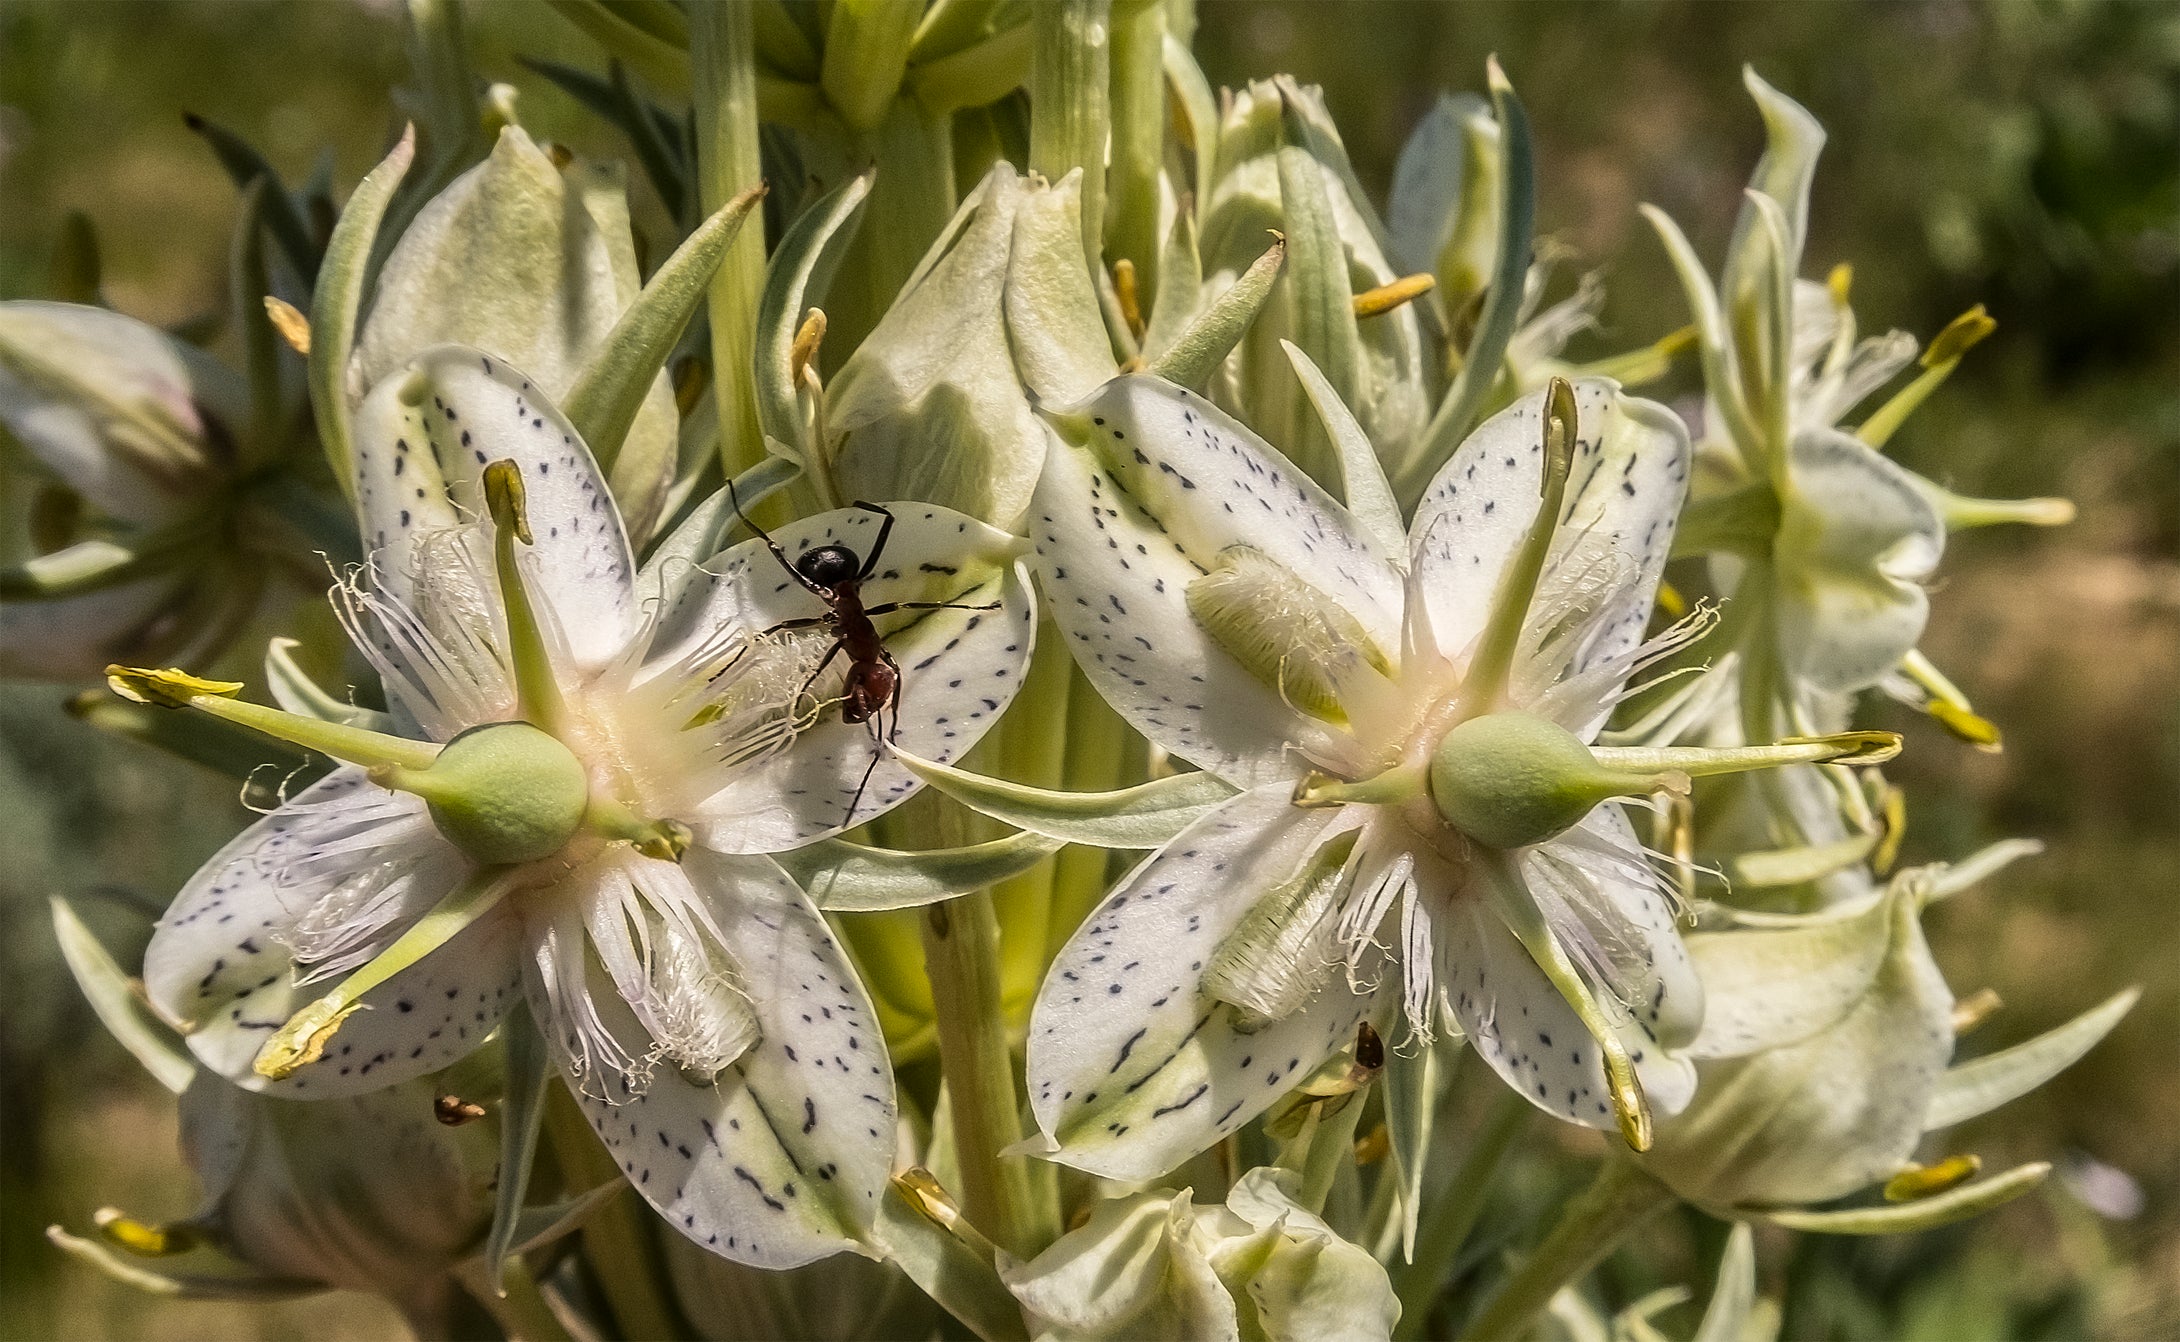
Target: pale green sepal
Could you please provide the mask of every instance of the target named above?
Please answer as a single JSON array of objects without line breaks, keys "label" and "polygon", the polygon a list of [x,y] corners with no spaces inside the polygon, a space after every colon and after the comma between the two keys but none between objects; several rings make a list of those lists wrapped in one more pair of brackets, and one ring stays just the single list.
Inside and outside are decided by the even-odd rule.
[{"label": "pale green sepal", "polygon": [[646,81],[669,93],[687,93],[692,75],[688,52],[632,21],[603,0],[548,0],[554,10],[591,38],[610,55],[622,61]]},{"label": "pale green sepal", "polygon": [[1341,465],[1343,499],[1362,534],[1372,542],[1380,556],[1397,567],[1405,568],[1408,548],[1405,522],[1380,459],[1353,413],[1307,354],[1290,341],[1280,342],[1336,451]]},{"label": "pale green sepal", "polygon": [[931,1194],[905,1192],[904,1183],[923,1172],[914,1170],[894,1178],[881,1199],[873,1235],[888,1259],[983,1342],[1026,1342],[1029,1335],[1019,1307],[997,1272],[994,1248],[946,1201],[934,1201],[930,1214],[918,1208],[910,1199]]},{"label": "pale green sepal", "polygon": [[359,183],[332,230],[313,291],[310,321],[312,335],[307,378],[314,417],[335,479],[353,502],[357,493],[347,375],[368,268],[381,221],[415,154],[415,131],[411,125],[384,160]]},{"label": "pale green sepal", "polygon": [[1202,267],[1193,209],[1177,209],[1171,230],[1161,251],[1155,299],[1144,332],[1141,353],[1145,361],[1156,361],[1164,355],[1195,320],[1202,307]]},{"label": "pale green sepal", "polygon": [[872,174],[866,173],[843,184],[806,211],[786,233],[772,255],[756,321],[756,372],[757,406],[762,433],[780,450],[807,460],[815,454],[806,433],[790,368],[790,353],[805,313],[807,293],[824,287],[825,275],[844,255],[872,186]]},{"label": "pale green sepal", "polygon": [[1926,904],[1936,902],[1973,886],[2015,862],[2042,853],[2045,846],[2040,840],[2009,839],[1996,842],[1956,863],[1940,864],[1926,870],[1927,878],[1921,893]]},{"label": "pale green sepal", "polygon": [[996,840],[959,847],[919,851],[874,847],[840,839],[824,839],[799,849],[774,855],[821,908],[828,912],[863,912],[921,906],[961,895],[1025,872],[1064,845],[1062,840],[1025,830]]},{"label": "pale green sepal", "polygon": [[501,1110],[500,1153],[492,1223],[485,1244],[483,1262],[486,1282],[497,1295],[505,1298],[504,1269],[507,1257],[523,1234],[522,1216],[549,1088],[555,1073],[544,1038],[524,1001],[519,997],[504,1017],[498,1032],[505,1055],[506,1083]]},{"label": "pale green sepal", "polygon": [[1148,370],[1167,380],[1192,389],[1202,387],[1212,373],[1241,340],[1269,298],[1284,261],[1287,243],[1275,235],[1272,245],[1174,339],[1165,352],[1148,365]]},{"label": "pale green sepal", "polygon": [[770,455],[734,477],[732,494],[723,486],[693,508],[685,519],[651,551],[639,573],[636,585],[640,600],[660,599],[663,609],[672,609],[682,590],[700,572],[697,566],[725,550],[739,521],[733,505],[738,501],[744,512],[801,476],[803,468],[786,456]]},{"label": "pale green sepal", "polygon": [[1494,61],[1491,67],[1491,96],[1500,129],[1504,175],[1494,272],[1473,337],[1461,366],[1424,433],[1421,449],[1405,479],[1397,482],[1404,497],[1417,495],[1482,418],[1519,319],[1533,238],[1535,211],[1535,165],[1525,109]]},{"label": "pale green sepal", "polygon": [[156,571],[157,551],[130,548],[105,539],[95,538],[74,543],[54,552],[32,557],[21,564],[0,570],[0,600],[17,601],[56,600],[101,591]]},{"label": "pale green sepal", "polygon": [[1730,861],[1730,879],[1735,886],[1763,889],[1787,887],[1816,881],[1867,860],[1882,836],[1873,832],[1859,832],[1837,840],[1810,846],[1742,853]]},{"label": "pale green sepal", "polygon": [[[1349,276],[1348,253],[1335,218],[1325,178],[1330,166],[1312,155],[1307,121],[1298,105],[1303,94],[1290,78],[1274,79],[1280,102],[1283,143],[1275,155],[1283,224],[1293,264],[1285,270],[1294,341],[1317,363],[1340,398],[1355,399],[1360,388],[1360,339]],[[1286,444],[1289,457],[1307,464],[1318,454],[1297,442]]]},{"label": "pale green sepal", "polygon": [[1847,913],[1800,921],[1792,926],[1692,934],[1684,939],[1705,990],[1706,1011],[1699,1034],[1685,1051],[1699,1059],[1740,1057],[1801,1042],[1840,1021],[1868,993],[1888,950],[1889,899],[1878,897]]},{"label": "pale green sepal", "polygon": [[148,1294],[176,1299],[270,1301],[317,1293],[327,1289],[321,1282],[244,1271],[222,1272],[167,1272],[143,1266],[100,1242],[71,1235],[56,1226],[48,1226],[45,1236],[55,1247],[98,1270],[103,1275]]},{"label": "pale green sepal", "polygon": [[197,1066],[171,1027],[159,1020],[112,956],[62,897],[54,896],[50,901],[54,930],[64,960],[80,991],[110,1034],[170,1092],[180,1095],[197,1075]]},{"label": "pale green sepal", "polygon": [[1173,96],[1173,102],[1186,116],[1187,126],[1176,126],[1174,133],[1193,149],[1195,190],[1201,207],[1205,194],[1209,191],[1216,166],[1219,126],[1218,106],[1210,83],[1185,42],[1169,30],[1163,44],[1164,72]]},{"label": "pale green sepal", "polygon": [[1934,1131],[1974,1118],[2033,1090],[2079,1060],[2111,1031],[2139,999],[2142,990],[2130,987],[2064,1025],[2021,1044],[1955,1066],[1940,1076],[1924,1121],[1924,1131]]},{"label": "pale green sepal", "polygon": [[983,814],[1020,828],[1066,842],[1106,848],[1143,850],[1158,848],[1239,792],[1237,788],[1206,772],[1187,773],[1107,793],[1052,791],[985,777],[919,758],[896,749],[891,752],[901,763],[936,789]]},{"label": "pale green sepal", "polygon": [[378,711],[359,707],[335,696],[318,685],[295,659],[294,650],[303,646],[299,640],[276,636],[269,641],[263,669],[269,689],[278,705],[287,712],[328,722],[389,734],[396,730],[390,716]]},{"label": "pale green sepal", "polygon": [[[671,353],[708,290],[710,279],[765,190],[759,185],[736,195],[701,225],[667,258],[621,316],[562,399],[562,411],[595,455],[625,513],[655,514],[672,468],[670,438],[632,439],[629,432]],[[642,453],[623,453],[624,441],[650,449]],[[631,522],[632,534],[646,534],[648,525]]]},{"label": "pale green sepal", "polygon": [[1724,278],[1725,300],[1729,311],[1739,311],[1744,304],[1764,301],[1754,289],[1762,280],[1764,259],[1756,252],[1755,236],[1764,228],[1759,219],[1765,200],[1775,206],[1783,229],[1779,240],[1785,244],[1776,260],[1789,278],[1798,271],[1806,234],[1810,190],[1818,158],[1826,140],[1824,129],[1808,111],[1762,79],[1751,67],[1744,67],[1744,82],[1765,123],[1768,145],[1749,182],[1749,191],[1729,245]]},{"label": "pale green sepal", "polygon": [[1744,1342],[1756,1300],[1756,1279],[1753,1234],[1746,1222],[1735,1224],[1722,1253],[1713,1294],[1690,1342]]},{"label": "pale green sepal", "polygon": [[1990,1178],[1974,1181],[1939,1195],[1913,1202],[1827,1211],[1784,1209],[1764,1211],[1741,1211],[1735,1214],[1790,1229],[1813,1233],[1860,1235],[1912,1233],[1939,1228],[1989,1211],[2037,1187],[2053,1168],[2046,1162],[2033,1162]]},{"label": "pale green sepal", "polygon": [[1643,204],[1639,210],[1656,231],[1682,287],[1697,331],[1704,383],[1721,414],[1725,437],[1734,442],[1749,442],[1754,433],[1738,387],[1729,370],[1728,337],[1723,307],[1711,280],[1684,233],[1672,218],[1653,205]]},{"label": "pale green sepal", "polygon": [[1398,1206],[1402,1262],[1413,1263],[1417,1222],[1422,1207],[1426,1159],[1431,1149],[1437,1094],[1443,1074],[1436,1045],[1414,1041],[1406,1053],[1396,1049],[1388,1051],[1382,1092]]},{"label": "pale green sepal", "polygon": [[1439,263],[1454,241],[1473,171],[1467,127],[1472,120],[1488,118],[1487,104],[1473,94],[1442,94],[1401,147],[1390,196],[1387,222],[1392,260],[1405,272],[1435,273],[1442,285],[1448,283],[1447,269]]}]

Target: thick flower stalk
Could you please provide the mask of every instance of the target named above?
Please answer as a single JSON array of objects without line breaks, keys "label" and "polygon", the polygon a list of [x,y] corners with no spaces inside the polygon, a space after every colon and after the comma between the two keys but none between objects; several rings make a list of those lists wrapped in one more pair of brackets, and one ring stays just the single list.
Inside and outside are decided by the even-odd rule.
[{"label": "thick flower stalk", "polygon": [[[1686,1101],[1693,1071],[1671,1053],[1696,1035],[1702,994],[1676,930],[1672,899],[1613,800],[1686,785],[1683,773],[1750,767],[1771,753],[1594,752],[1587,746],[1640,666],[1691,636],[1688,627],[1645,641],[1644,628],[1687,476],[1687,442],[1671,415],[1600,380],[1530,398],[1481,427],[1437,476],[1404,539],[1367,449],[1346,454],[1352,509],[1338,504],[1248,430],[1199,398],[1151,378],[1119,378],[1086,403],[1052,415],[1052,452],[1036,498],[1034,538],[1055,618],[1092,682],[1148,737],[1242,790],[1131,873],[1059,954],[1037,1004],[1028,1044],[1032,1106],[1057,1159],[1117,1178],[1149,1178],[1247,1122],[1353,1034],[1394,978],[1408,1030],[1427,1041],[1444,1009],[1499,1073],[1542,1109],[1646,1143],[1651,1108],[1670,1113]],[[1797,748],[1806,759],[1842,753],[1820,744]]]},{"label": "thick flower stalk", "polygon": [[357,415],[358,496],[371,563],[337,595],[359,648],[387,688],[390,732],[278,713],[226,698],[235,689],[168,672],[114,671],[122,693],[219,715],[346,761],[218,854],[177,898],[146,953],[146,988],[208,1066],[250,1089],[307,1099],[374,1090],[447,1064],[480,1044],[512,1002],[526,997],[582,1107],[630,1180],[680,1232],[738,1261],[784,1267],[861,1242],[889,1167],[895,1101],[885,1051],[855,971],[803,892],[768,857],[887,811],[918,784],[879,753],[881,731],[911,748],[955,756],[1004,708],[1028,653],[1032,614],[1006,537],[929,505],[822,515],[777,533],[787,558],[832,544],[881,559],[862,591],[872,605],[906,602],[889,643],[913,717],[847,721],[822,604],[756,540],[709,559],[699,537],[669,542],[640,573],[584,443],[525,375],[476,350],[448,345],[385,378]]}]

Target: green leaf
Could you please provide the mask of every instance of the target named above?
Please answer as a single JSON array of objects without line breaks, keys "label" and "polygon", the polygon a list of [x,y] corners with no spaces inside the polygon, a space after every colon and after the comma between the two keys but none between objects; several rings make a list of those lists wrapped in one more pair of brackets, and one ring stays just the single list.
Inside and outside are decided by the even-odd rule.
[{"label": "green leaf", "polygon": [[704,297],[712,275],[765,191],[761,185],[742,191],[697,228],[660,267],[615,324],[593,360],[574,381],[561,407],[610,479],[614,495],[628,499],[652,497],[655,479],[673,467],[670,460],[641,459],[623,453],[623,444],[658,375]]},{"label": "green leaf", "polygon": [[965,894],[1025,872],[1063,845],[1064,841],[1028,830],[1002,838],[962,847],[917,851],[873,847],[839,839],[826,839],[776,857],[826,912],[861,912],[921,906]]},{"label": "green leaf", "polygon": [[598,0],[547,0],[551,7],[613,56],[625,62],[646,81],[672,94],[688,93],[692,76],[687,46],[677,46]]},{"label": "green leaf", "polygon": [[54,930],[62,956],[84,997],[107,1030],[169,1091],[179,1096],[197,1075],[198,1067],[181,1043],[177,1032],[156,1017],[116,961],[65,900],[57,896],[50,900]]},{"label": "green leaf", "polygon": [[1173,382],[1194,389],[1200,388],[1246,333],[1266,303],[1284,263],[1286,240],[1276,235],[1271,246],[1170,344],[1169,348],[1148,366],[1150,371]]},{"label": "green leaf", "polygon": [[615,1196],[630,1187],[625,1180],[616,1178],[580,1194],[551,1203],[533,1205],[522,1209],[517,1217],[508,1249],[510,1255],[519,1256],[545,1246],[577,1230],[597,1211]]},{"label": "green leaf", "polygon": [[623,130],[670,215],[682,220],[688,201],[690,167],[682,141],[683,132],[680,121],[639,94],[625,69],[616,61],[610,77],[601,77],[590,72],[546,59],[522,56],[517,61],[552,82],[591,111]]},{"label": "green leaf", "polygon": [[1730,369],[1727,328],[1722,304],[1707,272],[1677,223],[1656,206],[1645,204],[1638,208],[1656,231],[1679,280],[1696,327],[1705,387],[1720,407],[1726,436],[1735,443],[1752,441],[1753,433],[1748,409]]},{"label": "green leaf", "polygon": [[263,669],[269,688],[279,706],[287,711],[324,721],[389,733],[393,731],[390,716],[373,710],[359,707],[330,693],[318,685],[295,660],[293,650],[303,646],[298,640],[277,636],[269,641]]},{"label": "green leaf", "polygon": [[989,104],[1007,96],[1029,78],[1033,41],[1033,26],[1025,20],[1006,27],[967,48],[920,65],[908,76],[908,89],[928,111],[937,115]]},{"label": "green leaf", "polygon": [[361,181],[343,210],[329,240],[314,290],[310,321],[312,335],[307,377],[314,415],[333,476],[352,502],[355,498],[351,414],[345,378],[371,256],[384,215],[412,161],[415,150],[415,130],[409,126],[388,156]]},{"label": "green leaf", "polygon": [[266,227],[295,272],[306,285],[314,282],[320,262],[309,224],[296,200],[283,188],[275,170],[254,146],[233,132],[194,113],[184,113],[184,120],[189,129],[204,139],[239,191],[247,191],[256,180],[265,182],[262,208]]},{"label": "green leaf", "polygon": [[1349,512],[1383,557],[1404,568],[1407,554],[1406,526],[1381,462],[1362,427],[1337,392],[1305,352],[1290,341],[1280,341],[1336,450],[1342,469],[1342,493]]},{"label": "green leaf", "polygon": [[1238,793],[1236,789],[1208,772],[1187,773],[1108,793],[1052,791],[981,776],[919,758],[896,749],[891,751],[900,762],[936,789],[983,814],[1025,830],[1067,842],[1114,849],[1151,849],[1160,847],[1192,823]]},{"label": "green leaf", "polygon": [[1413,1263],[1417,1223],[1423,1201],[1425,1160],[1430,1149],[1438,1091],[1443,1075],[1436,1047],[1418,1042],[1411,1053],[1389,1050],[1385,1062],[1383,1100],[1392,1160],[1392,1176],[1396,1176],[1403,1262]]},{"label": "green leaf", "polygon": [[1502,138],[1501,164],[1505,177],[1499,196],[1501,208],[1494,274],[1461,368],[1424,433],[1423,446],[1408,477],[1399,482],[1404,496],[1418,493],[1481,419],[1491,391],[1497,381],[1519,317],[1533,245],[1535,210],[1535,163],[1525,109],[1494,61],[1490,68],[1491,95]]},{"label": "green leaf", "polygon": [[1933,1131],[1976,1117],[2031,1091],[2076,1062],[2107,1035],[2138,1001],[2140,988],[2128,988],[2066,1024],[2026,1042],[1954,1067],[1940,1076],[1924,1121],[1925,1131]]},{"label": "green leaf", "polygon": [[1756,1279],[1753,1235],[1747,1223],[1736,1223],[1722,1253],[1712,1298],[1707,1305],[1691,1342],[1741,1342],[1750,1313],[1755,1304]]},{"label": "green leaf", "polygon": [[801,475],[801,467],[783,456],[769,456],[735,477],[732,497],[724,486],[692,509],[688,517],[654,549],[645,562],[636,589],[647,596],[678,592],[697,566],[727,548],[728,539],[739,522],[731,503],[737,498],[745,511]]},{"label": "green leaf", "polygon": [[[1208,80],[1185,42],[1169,30],[1163,42],[1163,69],[1172,94],[1172,106],[1185,116],[1186,125],[1175,124],[1175,138],[1193,150],[1194,191],[1200,204],[1208,194],[1215,171],[1220,120],[1217,103]],[[1169,28],[1175,21],[1169,14]]]},{"label": "green leaf", "polygon": [[520,1237],[521,1220],[553,1069],[544,1038],[523,999],[518,998],[507,1014],[498,1033],[503,1043],[507,1074],[501,1118],[501,1147],[493,1219],[484,1250],[485,1279],[500,1296],[507,1294],[503,1279],[505,1261]]},{"label": "green leaf", "polygon": [[994,1247],[965,1220],[925,1171],[911,1170],[893,1179],[880,1203],[874,1233],[887,1255],[909,1278],[984,1342],[1025,1342],[1028,1336],[1020,1308],[997,1272]]},{"label": "green leaf", "polygon": [[1168,351],[1201,310],[1202,270],[1193,209],[1177,209],[1172,228],[1161,251],[1157,277],[1156,294],[1143,338],[1141,352],[1144,359],[1154,361]]},{"label": "green leaf", "polygon": [[873,176],[867,172],[835,189],[802,215],[781,240],[772,257],[756,320],[756,397],[760,425],[766,439],[776,449],[806,463],[818,445],[807,443],[790,367],[790,352],[803,319],[809,291],[819,288],[845,252],[872,186]]},{"label": "green leaf", "polygon": [[1914,1202],[1826,1211],[1795,1210],[1743,1211],[1740,1215],[1786,1228],[1814,1233],[1861,1235],[1910,1233],[1938,1228],[1989,1211],[2035,1188],[2050,1174],[2051,1166],[2044,1162],[2034,1162],[1993,1177],[1968,1183],[1942,1194]]}]

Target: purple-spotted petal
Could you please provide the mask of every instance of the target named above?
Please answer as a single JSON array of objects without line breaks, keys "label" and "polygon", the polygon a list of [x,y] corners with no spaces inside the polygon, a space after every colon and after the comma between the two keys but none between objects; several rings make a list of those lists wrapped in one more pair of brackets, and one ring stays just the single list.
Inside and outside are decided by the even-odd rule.
[{"label": "purple-spotted petal", "polygon": [[[621,653],[636,630],[632,559],[617,511],[589,451],[576,432],[525,373],[473,348],[449,345],[430,350],[381,382],[358,410],[354,427],[362,532],[374,560],[374,581],[388,594],[413,605],[455,559],[436,549],[431,536],[487,516],[481,481],[486,465],[507,458],[520,467],[532,545],[517,547],[535,602],[548,612],[559,641],[577,666],[595,670]],[[462,540],[470,600],[497,611],[501,599],[489,586],[488,541],[482,529]],[[450,591],[442,600],[459,603],[462,594]]]},{"label": "purple-spotted petal", "polygon": [[[869,1001],[836,939],[799,889],[767,858],[729,858],[692,848],[686,859],[691,880],[706,900],[761,1033],[756,1044],[703,1085],[662,1061],[634,1085],[623,1071],[599,1066],[578,1073],[565,1029],[550,1030],[581,1106],[628,1180],[674,1229],[719,1255],[763,1268],[789,1268],[852,1248],[866,1236],[890,1172],[896,1118],[891,1073]],[[624,1053],[639,1059],[652,1056],[652,1040],[599,965],[592,962],[585,979],[590,1008]],[[563,981],[531,979],[532,1007],[547,1021],[571,1011]]]},{"label": "purple-spotted petal", "polygon": [[1201,766],[1244,786],[1293,774],[1288,747],[1319,744],[1326,730],[1219,645],[1189,610],[1187,591],[1233,547],[1245,545],[1353,619],[1388,661],[1399,656],[1401,581],[1337,502],[1249,430],[1200,397],[1151,376],[1114,378],[1088,401],[1048,418],[1050,449],[1029,520],[1044,589],[1078,663],[1109,702],[1147,736]]},{"label": "purple-spotted petal", "polygon": [[467,866],[432,830],[419,799],[381,791],[353,767],[329,775],[241,834],[198,872],[161,920],[144,957],[147,996],[162,1014],[185,1025],[187,1042],[202,1063],[244,1088],[297,1098],[324,1098],[372,1090],[448,1065],[484,1040],[520,986],[509,917],[488,915],[360,999],[364,1008],[346,1018],[321,1059],[276,1082],[256,1074],[251,1067],[265,1040],[299,1010],[335,986],[338,972],[299,985],[313,967],[352,966],[392,940],[460,883]]},{"label": "purple-spotted petal", "polygon": [[1375,997],[1350,991],[1347,975],[1335,969],[1309,1004],[1248,1034],[1236,1028],[1234,1007],[1209,999],[1202,989],[1205,967],[1260,897],[1294,874],[1342,817],[1339,811],[1298,809],[1290,804],[1291,784],[1270,784],[1237,797],[1185,831],[1128,876],[1063,948],[1042,986],[1029,1026],[1027,1074],[1032,1108],[1041,1129],[1060,1146],[1051,1159],[1109,1178],[1155,1179],[1260,1113],[1353,1036]]}]

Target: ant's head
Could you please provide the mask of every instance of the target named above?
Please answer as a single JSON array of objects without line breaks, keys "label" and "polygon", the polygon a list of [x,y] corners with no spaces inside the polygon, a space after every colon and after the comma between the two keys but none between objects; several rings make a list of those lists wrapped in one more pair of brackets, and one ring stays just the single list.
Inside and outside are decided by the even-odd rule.
[{"label": "ant's head", "polygon": [[795,560],[794,567],[803,578],[821,588],[834,589],[853,581],[860,571],[860,561],[852,550],[840,545],[825,545],[806,550]]}]

